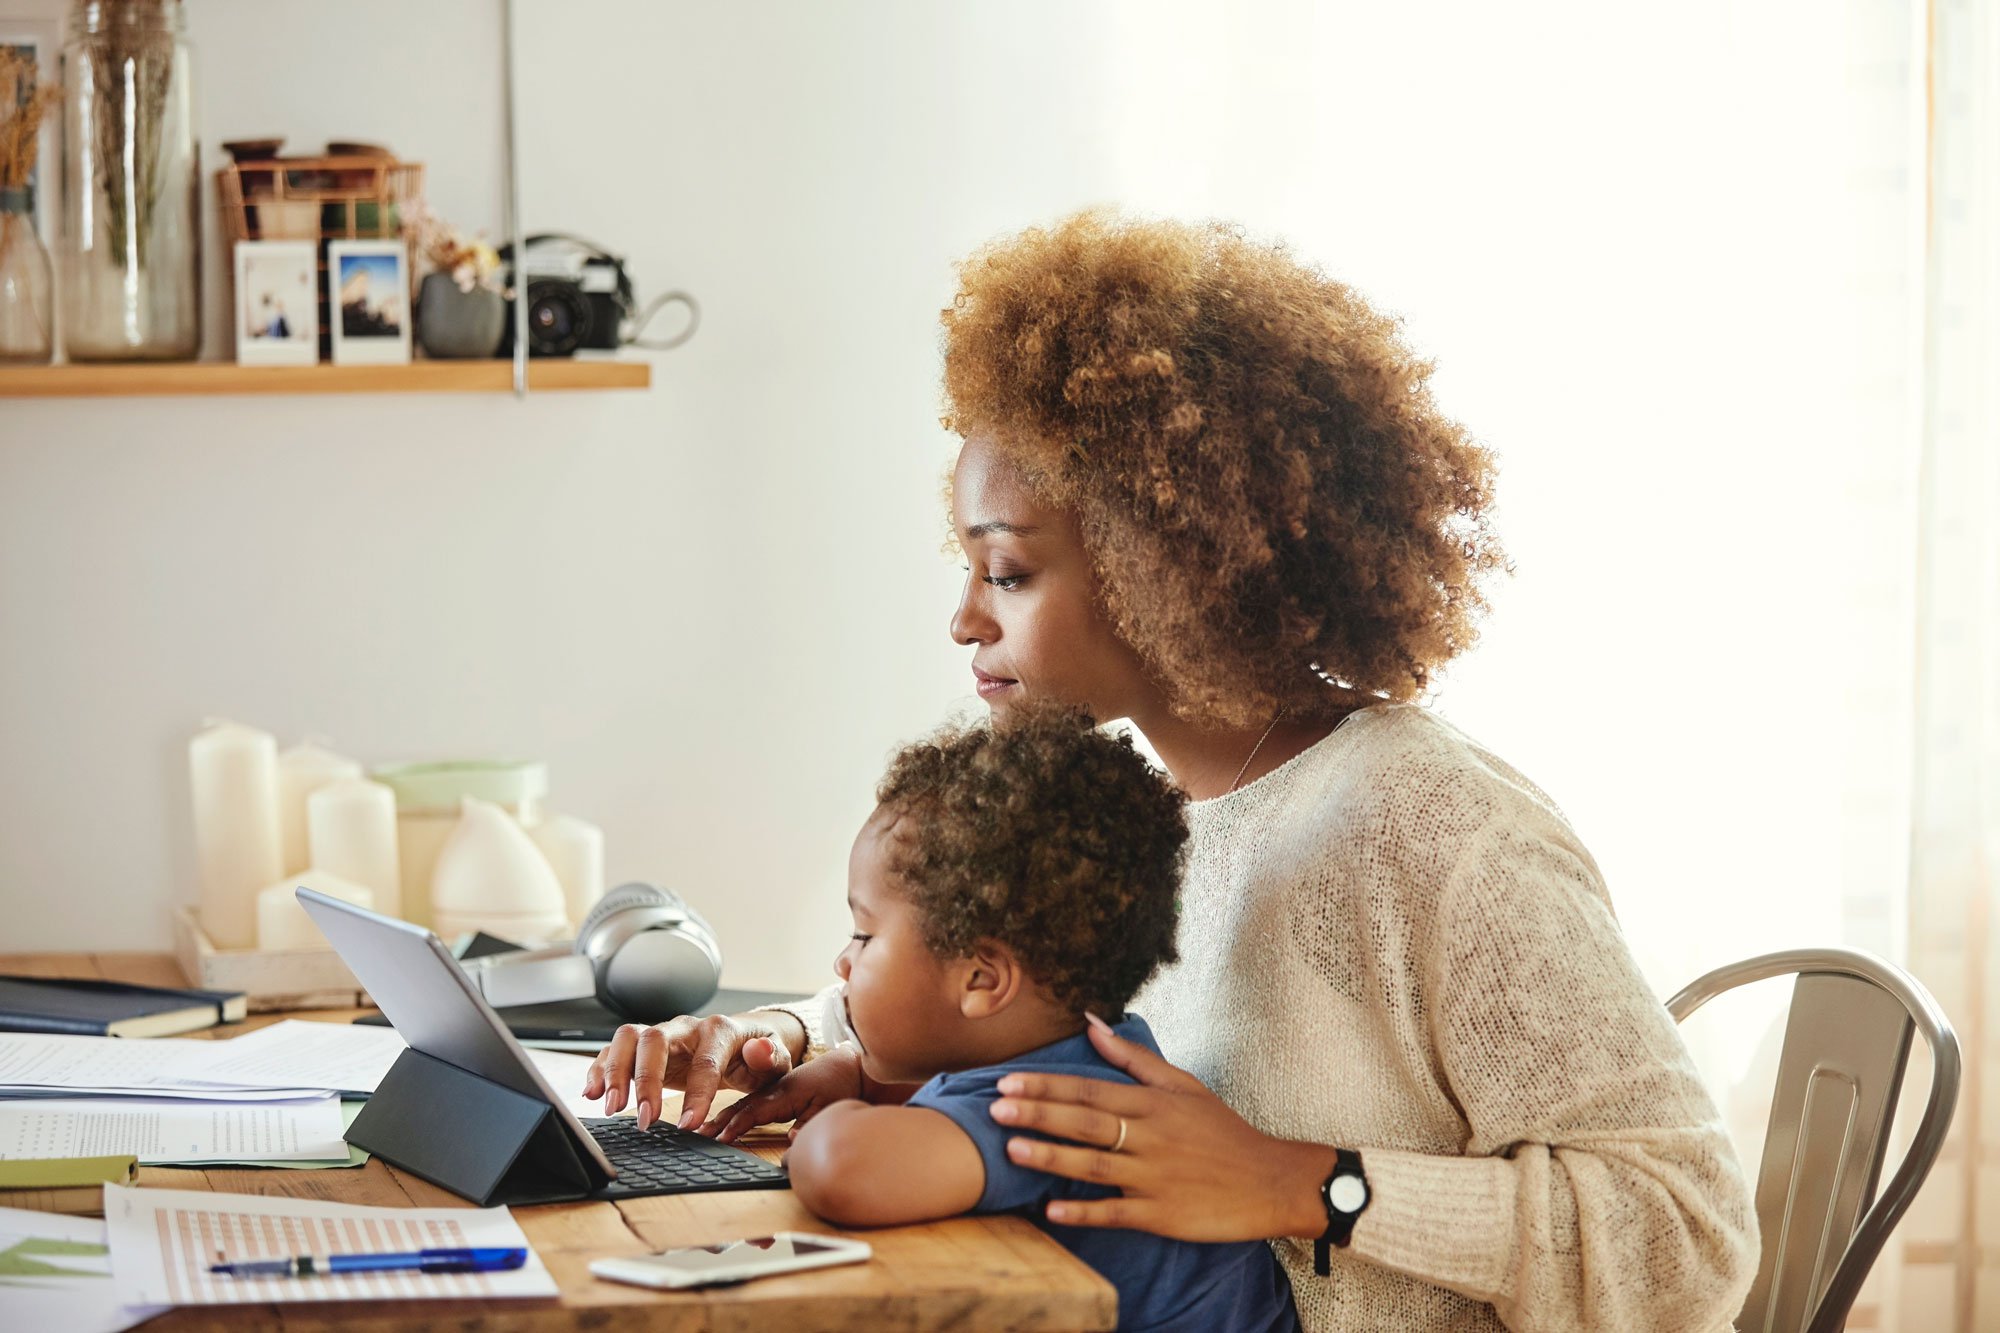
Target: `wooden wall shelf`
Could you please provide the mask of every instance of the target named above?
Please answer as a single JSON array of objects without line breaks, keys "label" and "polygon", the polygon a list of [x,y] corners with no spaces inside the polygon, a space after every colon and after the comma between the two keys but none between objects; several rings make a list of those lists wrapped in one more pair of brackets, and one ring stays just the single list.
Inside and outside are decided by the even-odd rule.
[{"label": "wooden wall shelf", "polygon": [[[513,386],[511,360],[422,361],[404,365],[367,366],[245,367],[230,363],[140,363],[18,367],[0,366],[0,398],[376,393],[455,393],[508,392]],[[549,360],[529,362],[530,392],[601,389],[644,389],[650,387],[651,367],[646,361]]]}]

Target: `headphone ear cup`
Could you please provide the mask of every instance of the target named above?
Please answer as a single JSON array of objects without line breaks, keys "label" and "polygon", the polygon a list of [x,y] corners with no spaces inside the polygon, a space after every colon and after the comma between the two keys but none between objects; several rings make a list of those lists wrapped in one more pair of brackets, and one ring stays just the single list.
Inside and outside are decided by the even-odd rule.
[{"label": "headphone ear cup", "polygon": [[720,981],[720,958],[710,939],[684,925],[647,929],[629,939],[597,972],[597,999],[602,1006],[629,1021],[652,1024],[695,1011],[714,997]]},{"label": "headphone ear cup", "polygon": [[629,883],[610,892],[593,907],[576,934],[575,951],[590,960],[597,999],[604,1008],[629,1021],[653,1023],[690,1011],[711,999],[720,981],[721,953],[710,926],[673,891],[643,883]]}]

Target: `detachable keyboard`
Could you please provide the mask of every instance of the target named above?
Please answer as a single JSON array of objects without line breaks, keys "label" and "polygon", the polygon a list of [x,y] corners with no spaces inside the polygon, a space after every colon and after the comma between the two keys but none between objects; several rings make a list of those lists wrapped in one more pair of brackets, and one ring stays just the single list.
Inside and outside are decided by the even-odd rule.
[{"label": "detachable keyboard", "polygon": [[787,1188],[789,1180],[784,1169],[744,1150],[659,1121],[642,1133],[632,1117],[585,1118],[581,1122],[616,1169],[618,1178],[597,1192],[597,1197],[651,1195],[730,1190]]}]

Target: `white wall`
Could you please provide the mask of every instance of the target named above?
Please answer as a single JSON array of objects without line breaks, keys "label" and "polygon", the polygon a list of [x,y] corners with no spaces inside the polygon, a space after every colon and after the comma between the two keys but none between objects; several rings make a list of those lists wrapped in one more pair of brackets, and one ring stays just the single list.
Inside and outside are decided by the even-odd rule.
[{"label": "white wall", "polygon": [[[810,987],[826,976],[845,928],[845,854],[888,750],[941,718],[968,678],[943,630],[960,575],[941,555],[940,479],[951,449],[937,422],[936,311],[950,297],[950,259],[994,231],[1073,206],[1101,176],[1075,120],[1091,99],[1088,42],[1065,55],[1044,50],[1048,15],[948,15],[915,3],[844,16],[801,7],[782,17],[638,4],[524,6],[524,165],[529,226],[571,229],[626,250],[643,290],[687,286],[707,308],[699,337],[658,361],[646,395],[9,402],[0,407],[0,895],[5,949],[163,948],[170,904],[192,894],[184,739],[206,713],[233,716],[293,737],[316,730],[363,758],[523,753],[550,761],[556,804],[605,825],[612,876],[657,878],[693,896],[724,934],[734,983]],[[205,155],[213,167],[221,140],[282,132],[307,151],[329,137],[375,139],[427,164],[432,201],[467,225],[500,225],[497,5],[463,0],[342,5],[192,0]],[[221,289],[211,281],[211,348],[226,355]],[[1022,105],[1020,67],[1033,68],[1039,97]]]},{"label": "white wall", "polygon": [[[8,948],[158,948],[192,871],[182,744],[204,713],[326,736],[364,758],[529,753],[552,763],[557,804],[606,825],[613,876],[654,877],[689,892],[721,927],[737,984],[815,985],[840,941],[845,850],[883,756],[963,695],[964,663],[943,632],[959,574],[939,557],[936,311],[951,295],[950,261],[991,236],[1095,201],[1230,217],[1281,234],[1409,319],[1412,339],[1440,359],[1439,391],[1503,456],[1503,528],[1522,567],[1479,654],[1448,683],[1442,705],[1546,784],[1602,856],[1643,960],[1663,990],[1723,954],[1838,932],[1840,884],[1885,859],[1882,847],[1838,841],[1864,751],[1844,740],[1871,706],[1854,673],[1896,671],[1901,649],[1852,606],[1853,538],[1903,523],[1903,440],[1856,415],[1895,390],[1854,380],[1901,337],[1858,316],[1866,266],[1842,81],[1858,34],[1802,4],[1698,5],[1640,21],[1597,4],[1380,16],[1375,6],[950,5],[704,6],[610,2],[525,5],[524,114],[528,225],[575,230],[626,250],[642,289],[692,288],[708,319],[641,395],[5,403],[0,413],[0,928]],[[191,0],[206,144],[254,134],[379,139],[428,164],[431,198],[456,221],[498,226],[497,4]],[[1727,943],[1699,924],[1734,919]]]}]

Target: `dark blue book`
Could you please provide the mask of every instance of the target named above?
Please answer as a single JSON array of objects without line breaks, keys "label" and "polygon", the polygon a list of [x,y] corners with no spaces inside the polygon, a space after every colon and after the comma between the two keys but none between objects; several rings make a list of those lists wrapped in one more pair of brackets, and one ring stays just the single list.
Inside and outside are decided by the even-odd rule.
[{"label": "dark blue book", "polygon": [[241,1015],[245,997],[236,993],[154,987],[100,980],[43,978],[0,975],[0,1032],[23,1032],[139,1038],[168,1036],[209,1027]]}]

